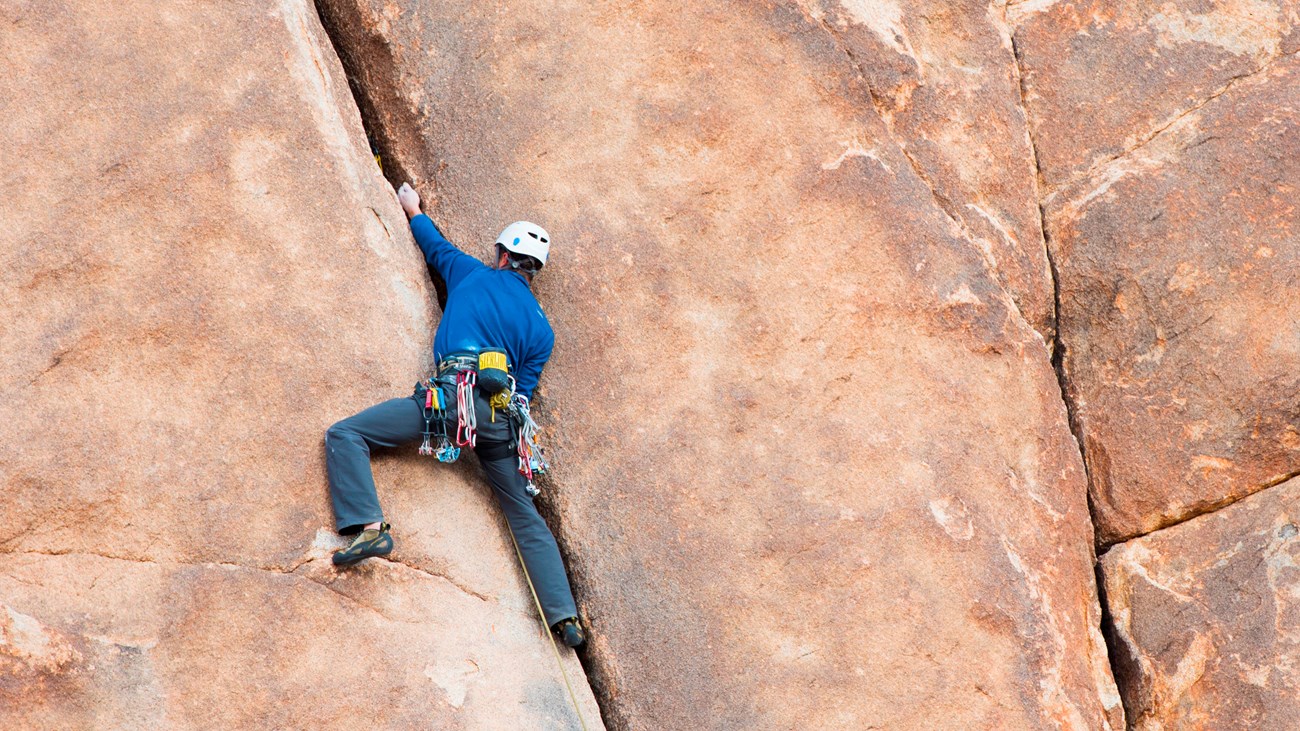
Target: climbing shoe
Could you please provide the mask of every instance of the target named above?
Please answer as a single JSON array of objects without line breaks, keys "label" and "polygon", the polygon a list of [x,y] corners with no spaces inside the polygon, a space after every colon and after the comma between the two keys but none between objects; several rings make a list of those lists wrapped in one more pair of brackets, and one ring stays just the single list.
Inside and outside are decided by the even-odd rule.
[{"label": "climbing shoe", "polygon": [[393,548],[393,540],[389,532],[391,526],[387,523],[382,523],[378,529],[366,529],[359,533],[348,546],[334,553],[332,559],[334,566],[349,566],[369,557],[389,555]]},{"label": "climbing shoe", "polygon": [[586,640],[585,634],[579,624],[576,618],[570,618],[561,621],[552,628],[559,636],[563,644],[571,648],[576,648],[584,644]]}]

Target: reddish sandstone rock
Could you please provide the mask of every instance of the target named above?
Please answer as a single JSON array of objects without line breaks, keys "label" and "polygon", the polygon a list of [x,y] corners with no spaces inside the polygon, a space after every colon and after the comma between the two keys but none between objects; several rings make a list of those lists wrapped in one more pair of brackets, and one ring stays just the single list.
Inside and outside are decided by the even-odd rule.
[{"label": "reddish sandstone rock", "polygon": [[1191,729],[1280,731],[1300,727],[1300,640],[1295,629],[1300,626],[1300,481],[1291,481],[1250,497],[1216,512],[1115,547],[1101,558],[1107,597],[1116,632],[1116,649],[1125,701],[1135,728],[1146,731]]},{"label": "reddish sandstone rock", "polygon": [[[340,576],[327,564],[332,529],[323,471],[323,431],[330,423],[386,397],[408,394],[428,358],[433,308],[421,261],[390,189],[374,165],[340,67],[309,2],[191,5],[175,1],[105,5],[11,2],[0,8],[0,44],[7,60],[0,93],[7,143],[0,147],[0,258],[0,391],[5,447],[0,461],[0,728],[339,728],[364,715],[378,728],[572,728],[567,699],[495,510],[471,468],[440,471],[409,453],[381,458],[377,474],[399,542],[395,560]],[[565,653],[591,722],[599,723],[576,659]]]},{"label": "reddish sandstone rock", "polygon": [[1044,209],[1059,276],[1064,367],[1090,470],[1099,534],[1104,543],[1122,540],[1215,507],[1294,474],[1300,467],[1300,371],[1300,285],[1295,278],[1300,262],[1296,192],[1300,176],[1300,124],[1290,111],[1300,107],[1300,59],[1291,55],[1247,79],[1168,128],[1149,143],[1049,198]]},{"label": "reddish sandstone rock", "polygon": [[1014,29],[1015,44],[1024,72],[1025,94],[1040,172],[1049,192],[1142,144],[1187,111],[1195,109],[1243,77],[1256,72],[1279,57],[1300,50],[1300,9],[1290,0],[1187,0],[1129,3],[1106,0],[1030,0],[1009,5],[1007,12]]},{"label": "reddish sandstone rock", "polygon": [[[0,555],[0,645],[0,719],[6,728],[215,728],[338,729],[366,723],[383,728],[540,729],[563,731],[579,727],[550,649],[537,637],[536,620],[466,593],[447,582],[398,564],[375,559],[348,573],[337,573],[323,556],[291,573],[225,564],[195,565],[118,560],[85,554],[51,556],[29,553]],[[581,686],[589,728],[601,727],[585,683]],[[574,661],[568,671],[581,684],[581,669]]]},{"label": "reddish sandstone rock", "polygon": [[445,233],[466,246],[517,217],[542,221],[554,235],[553,258],[536,287],[558,334],[538,402],[558,469],[543,495],[556,516],[595,635],[588,656],[613,726],[626,729],[933,728],[1119,729],[1123,723],[1099,632],[1082,470],[1044,344],[1013,304],[989,260],[939,205],[878,115],[856,64],[847,63],[841,40],[801,9],[768,3],[666,2],[553,5],[333,0],[322,5],[379,129],[389,172],[416,181]]}]

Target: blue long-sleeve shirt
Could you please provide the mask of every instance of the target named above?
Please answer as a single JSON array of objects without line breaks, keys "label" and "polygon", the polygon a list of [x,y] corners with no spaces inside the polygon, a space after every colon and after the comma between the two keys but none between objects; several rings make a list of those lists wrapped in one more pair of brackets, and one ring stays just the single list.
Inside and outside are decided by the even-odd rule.
[{"label": "blue long-sleeve shirt", "polygon": [[478,352],[485,348],[496,347],[506,351],[518,392],[531,399],[542,370],[553,349],[554,332],[523,275],[515,271],[493,269],[458,249],[443,236],[428,216],[420,214],[410,220],[412,232],[427,261],[445,280],[447,292],[447,303],[434,338],[435,363],[455,352]]}]

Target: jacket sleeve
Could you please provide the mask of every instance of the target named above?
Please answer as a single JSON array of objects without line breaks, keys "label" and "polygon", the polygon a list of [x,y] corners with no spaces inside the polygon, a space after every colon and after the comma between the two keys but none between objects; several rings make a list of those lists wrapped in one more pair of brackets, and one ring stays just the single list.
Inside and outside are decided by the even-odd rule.
[{"label": "jacket sleeve", "polygon": [[427,262],[441,275],[446,283],[448,292],[452,291],[465,277],[476,269],[485,266],[475,258],[459,250],[444,237],[427,215],[421,213],[410,220],[412,233]]},{"label": "jacket sleeve", "polygon": [[548,332],[546,337],[538,342],[536,349],[530,353],[516,371],[516,391],[531,400],[543,368],[550,356],[553,349],[554,341],[553,332]]}]

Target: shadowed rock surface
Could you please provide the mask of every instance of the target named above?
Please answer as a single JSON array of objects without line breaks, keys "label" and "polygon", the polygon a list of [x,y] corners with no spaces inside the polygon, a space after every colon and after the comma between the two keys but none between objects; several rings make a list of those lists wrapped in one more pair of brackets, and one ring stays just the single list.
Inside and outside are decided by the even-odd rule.
[{"label": "shadowed rock surface", "polygon": [[1296,188],[1300,180],[1300,57],[1286,55],[1180,119],[1149,142],[1053,194],[1044,202],[1047,228],[1059,275],[1061,336],[1068,387],[1086,451],[1099,536],[1106,543],[1122,540],[1209,510],[1292,476],[1300,467],[1300,282],[1300,240],[1297,236]]},{"label": "shadowed rock surface", "polygon": [[1300,530],[1300,481],[1294,480],[1249,497],[1220,511],[1117,546],[1102,557],[1107,599],[1116,630],[1126,706],[1136,729],[1169,731],[1190,729],[1283,731],[1300,727],[1300,681],[1295,664],[1300,657],[1300,565]]},{"label": "shadowed rock surface", "polygon": [[[432,303],[420,260],[394,196],[374,165],[340,67],[309,3],[286,2],[204,5],[173,2],[102,5],[20,2],[0,7],[0,44],[7,58],[0,93],[7,143],[0,147],[0,258],[0,416],[7,444],[0,466],[0,726],[7,728],[339,728],[364,715],[376,728],[572,728],[576,722],[490,499],[470,469],[438,470],[411,455],[382,459],[377,472],[391,521],[400,527],[397,559],[337,575],[326,559],[334,540],[324,482],[322,436],[328,424],[384,398],[408,393],[427,360]],[[593,726],[598,716],[576,659],[565,654]]]},{"label": "shadowed rock surface", "polygon": [[[537,289],[558,334],[539,400],[558,470],[543,495],[555,514],[595,636],[587,660],[612,728],[933,728],[936,718],[953,728],[1122,728],[1123,722],[1099,632],[1083,474],[1045,346],[999,282],[1026,280],[1025,292],[1042,292],[1041,267],[1001,272],[944,209],[899,147],[858,72],[877,61],[866,44],[851,64],[842,41],[805,8],[769,3],[512,4],[507,12],[479,3],[328,1],[321,5],[381,139],[390,176],[414,180],[443,231],[462,246],[479,246],[508,221],[526,217],[546,224],[557,244]],[[938,174],[959,211],[982,186]],[[931,123],[900,108],[895,122],[920,138]],[[1022,161],[992,180],[1028,174]],[[982,18],[971,34],[995,34]],[[1014,99],[991,102],[1005,113]]]}]

